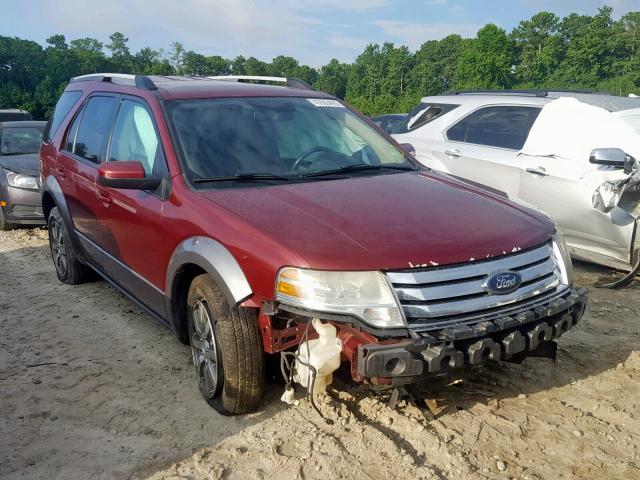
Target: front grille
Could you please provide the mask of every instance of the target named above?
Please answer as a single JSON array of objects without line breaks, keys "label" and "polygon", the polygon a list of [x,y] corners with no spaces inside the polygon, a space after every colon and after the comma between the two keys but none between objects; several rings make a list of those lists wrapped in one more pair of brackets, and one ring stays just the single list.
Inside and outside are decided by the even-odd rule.
[{"label": "front grille", "polygon": [[[552,245],[548,243],[533,249],[503,256],[498,258],[448,267],[441,267],[385,272],[394,289],[409,325],[434,327],[462,321],[466,318],[477,318],[483,315],[495,315],[503,310],[511,309],[521,303],[529,303],[537,298],[549,296],[564,286],[560,283],[561,275],[554,259]],[[521,275],[522,283],[515,291],[507,294],[493,294],[486,291],[482,285],[492,273],[506,270],[515,271]]]}]

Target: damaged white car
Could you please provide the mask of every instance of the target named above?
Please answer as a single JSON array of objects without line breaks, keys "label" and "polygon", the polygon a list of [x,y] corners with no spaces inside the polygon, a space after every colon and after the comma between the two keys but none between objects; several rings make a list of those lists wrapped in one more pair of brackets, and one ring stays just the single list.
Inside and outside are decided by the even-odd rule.
[{"label": "damaged white car", "polygon": [[526,203],[544,210],[560,225],[573,258],[632,272],[638,261],[640,246],[637,220],[640,215],[640,175],[636,159],[640,159],[640,99],[588,93],[532,91],[502,91],[498,92],[463,92],[423,98],[421,102],[396,129],[395,139],[402,144],[411,144],[419,161],[425,165],[497,192],[514,200]]}]

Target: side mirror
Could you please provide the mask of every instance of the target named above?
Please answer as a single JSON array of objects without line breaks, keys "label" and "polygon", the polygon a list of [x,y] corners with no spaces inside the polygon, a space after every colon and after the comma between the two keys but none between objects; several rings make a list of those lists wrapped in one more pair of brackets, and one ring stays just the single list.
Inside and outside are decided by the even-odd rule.
[{"label": "side mirror", "polygon": [[156,177],[145,177],[145,172],[141,163],[137,161],[115,161],[100,164],[98,168],[98,175],[97,180],[100,185],[110,188],[123,189],[146,190],[156,190],[162,182],[162,178]]},{"label": "side mirror", "polygon": [[627,156],[625,152],[618,148],[600,148],[592,150],[589,160],[592,164],[611,166],[620,168],[624,168],[627,160]]},{"label": "side mirror", "polygon": [[414,146],[410,143],[401,143],[400,146],[402,150],[412,156],[415,156],[416,152]]}]

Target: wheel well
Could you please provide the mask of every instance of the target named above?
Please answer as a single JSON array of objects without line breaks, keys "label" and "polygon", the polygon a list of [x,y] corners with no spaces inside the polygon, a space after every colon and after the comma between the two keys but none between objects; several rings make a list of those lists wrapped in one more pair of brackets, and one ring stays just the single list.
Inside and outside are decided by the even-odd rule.
[{"label": "wheel well", "polygon": [[49,192],[44,192],[42,197],[42,201],[43,213],[46,220],[48,220],[51,211],[56,205],[54,200],[52,196]]},{"label": "wheel well", "polygon": [[187,320],[187,303],[189,288],[194,278],[202,274],[208,273],[204,269],[197,265],[193,264],[184,264],[177,272],[174,279],[172,289],[172,303],[171,307],[173,311],[173,317],[175,320],[175,328],[178,339],[185,344],[189,344]]}]

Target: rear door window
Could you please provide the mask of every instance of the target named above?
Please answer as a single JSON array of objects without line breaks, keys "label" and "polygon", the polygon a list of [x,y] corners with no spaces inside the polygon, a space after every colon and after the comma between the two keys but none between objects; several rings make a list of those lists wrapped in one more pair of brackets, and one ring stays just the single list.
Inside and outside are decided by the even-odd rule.
[{"label": "rear door window", "polygon": [[453,110],[459,106],[455,104],[433,103],[426,103],[422,102],[416,107],[393,129],[393,133],[396,134],[406,133],[417,129],[431,122],[441,116]]},{"label": "rear door window", "polygon": [[[94,163],[100,163],[106,146],[106,141],[109,135],[117,102],[115,97],[109,96],[94,96],[89,99],[86,104],[82,113],[75,135],[75,141],[70,151],[76,155]],[[74,132],[73,125],[70,131],[70,135]]]},{"label": "rear door window", "polygon": [[479,109],[461,120],[453,126],[449,128],[446,134],[448,140],[515,150],[520,150],[524,144],[531,128],[541,110],[539,107],[517,106],[493,106]]}]

